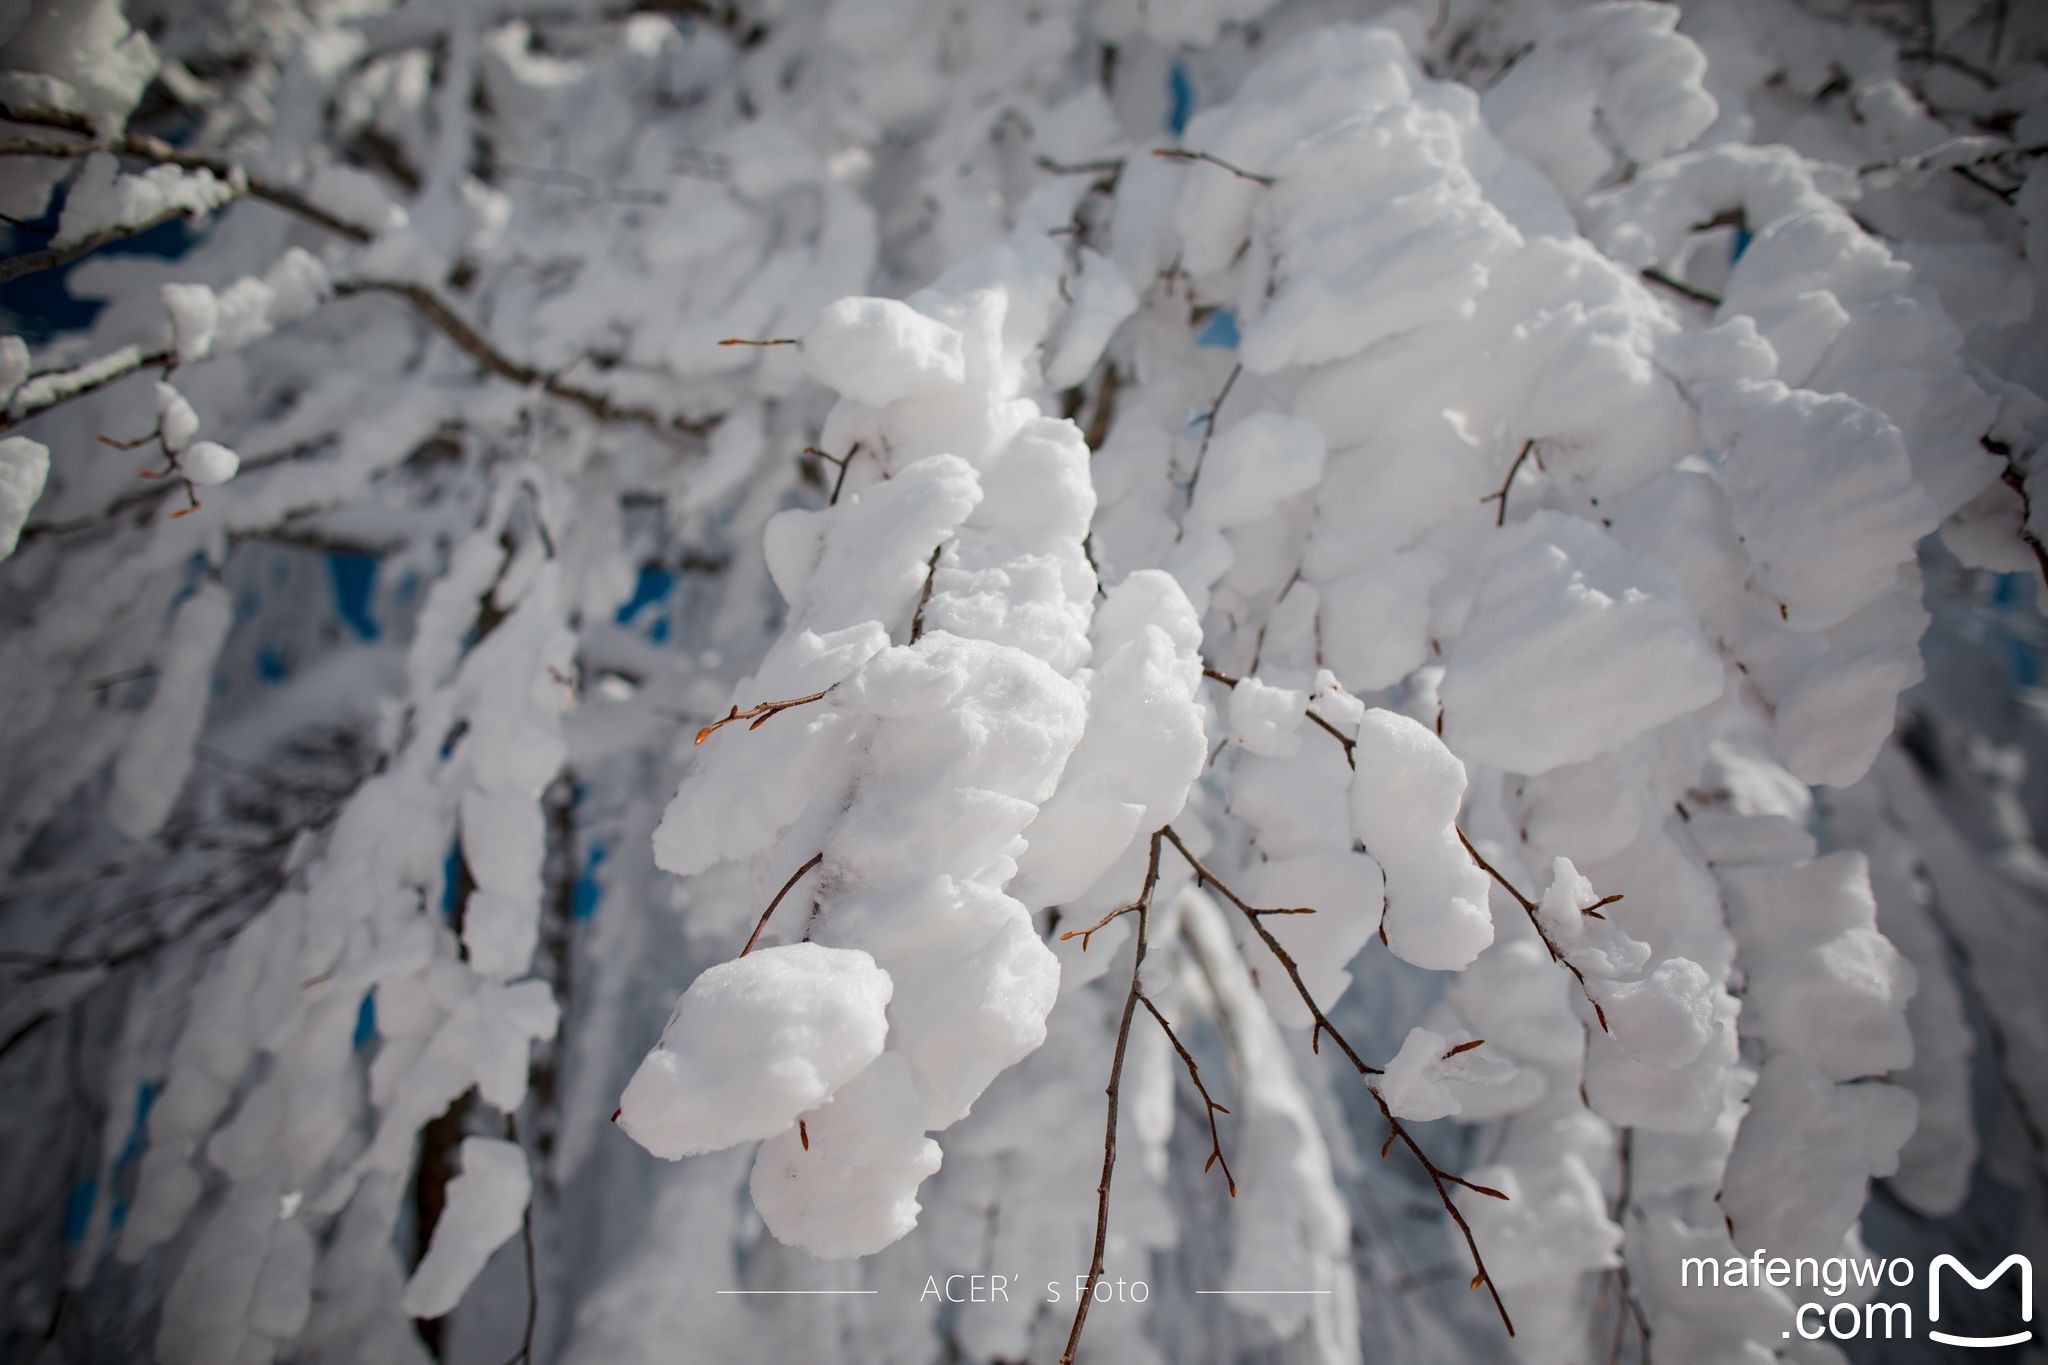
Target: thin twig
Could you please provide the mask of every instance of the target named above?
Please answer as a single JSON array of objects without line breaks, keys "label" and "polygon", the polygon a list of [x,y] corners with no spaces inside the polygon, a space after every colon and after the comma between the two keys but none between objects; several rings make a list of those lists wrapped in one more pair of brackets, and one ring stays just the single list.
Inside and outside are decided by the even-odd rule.
[{"label": "thin twig", "polygon": [[1205,1175],[1212,1166],[1220,1166],[1230,1197],[1236,1198],[1237,1188],[1220,1144],[1220,1137],[1215,1117],[1217,1113],[1229,1114],[1230,1110],[1213,1099],[1202,1080],[1195,1060],[1176,1034],[1171,1025],[1149,997],[1140,992],[1138,999],[1157,1021],[1183,1062],[1191,1080],[1204,1103],[1212,1140],[1212,1150],[1202,1169]]},{"label": "thin twig", "polygon": [[740,721],[749,721],[748,730],[756,730],[768,720],[783,711],[820,701],[833,689],[829,687],[812,694],[793,698],[761,702],[743,712],[734,705],[726,716],[704,726],[697,733],[693,744],[701,745],[715,732],[726,725]]},{"label": "thin twig", "polygon": [[1722,297],[1691,285],[1674,277],[1657,267],[1643,267],[1640,273],[1642,278],[1649,282],[1666,288],[1682,296],[1712,308],[1719,308],[1723,301]]},{"label": "thin twig", "polygon": [[412,282],[389,280],[362,280],[339,283],[334,290],[338,298],[378,292],[406,300],[422,319],[446,336],[488,372],[522,387],[538,387],[542,392],[580,407],[601,422],[633,422],[659,430],[702,435],[710,424],[680,421],[648,408],[622,405],[601,391],[582,387],[563,379],[560,372],[548,373],[508,357],[430,289]]},{"label": "thin twig", "polygon": [[[1508,1198],[1503,1192],[1459,1177],[1436,1165],[1394,1115],[1376,1086],[1367,1078],[1366,1085],[1390,1128],[1383,1155],[1397,1138],[1407,1147],[1430,1179],[1441,1201],[1463,1236],[1475,1266],[1472,1288],[1485,1283],[1509,1337],[1514,1335],[1513,1323],[1492,1281],[1471,1228],[1450,1195],[1447,1186],[1453,1184],[1502,1201]],[[1326,1032],[1364,1078],[1382,1074],[1380,1069],[1367,1064],[1329,1020],[1302,981],[1294,961],[1262,923],[1262,915],[1274,912],[1254,910],[1209,871],[1189,850],[1170,825],[1162,831],[1203,882],[1213,886],[1244,913],[1253,928],[1285,970],[1314,1020],[1312,1051],[1319,1053],[1318,1037]]]},{"label": "thin twig", "polygon": [[1239,362],[1233,366],[1205,416],[1205,430],[1189,480],[1188,488],[1191,496],[1198,481],[1209,449],[1214,437],[1221,409],[1243,370],[1243,364]]},{"label": "thin twig", "polygon": [[1628,1217],[1632,1199],[1632,1129],[1623,1128],[1619,1143],[1619,1185],[1617,1199],[1611,1216],[1613,1221],[1623,1229],[1624,1247],[1622,1259],[1615,1272],[1623,1303],[1617,1308],[1615,1330],[1608,1357],[1608,1365],[1619,1365],[1626,1327],[1632,1316],[1639,1330],[1641,1343],[1640,1365],[1650,1365],[1650,1342],[1652,1334],[1646,1315],[1634,1292],[1625,1250]]},{"label": "thin twig", "polygon": [[1109,1203],[1114,1166],[1121,1080],[1132,1021],[1141,992],[1141,972],[1147,946],[1147,919],[1150,902],[1158,881],[1161,837],[1170,832],[1163,829],[1151,835],[1146,876],[1140,896],[1134,904],[1138,919],[1130,983],[1123,1006],[1113,1049],[1112,1064],[1108,1082],[1103,1166],[1097,1190],[1098,1204],[1090,1267],[1083,1292],[1079,1293],[1075,1316],[1059,1365],[1073,1365],[1090,1305],[1104,1268],[1103,1258],[1108,1229]]},{"label": "thin twig", "polygon": [[[1506,891],[1523,909],[1553,961],[1563,966],[1575,979],[1592,1009],[1602,1031],[1611,1033],[1601,1004],[1593,997],[1583,972],[1556,945],[1541,922],[1537,903],[1525,895],[1481,855],[1462,828],[1454,826],[1460,841],[1477,866]],[[1602,898],[1582,911],[1596,918],[1606,918],[1597,913],[1598,908],[1619,901],[1623,897],[1617,893]]]},{"label": "thin twig", "polygon": [[1510,488],[1525,461],[1530,457],[1535,445],[1534,437],[1524,441],[1501,486],[1496,492],[1483,496],[1480,500],[1481,504],[1498,501],[1496,528],[1504,526]]},{"label": "thin twig", "polygon": [[1466,1180],[1438,1167],[1395,1116],[1377,1088],[1368,1084],[1368,1088],[1389,1126],[1389,1137],[1382,1149],[1383,1157],[1394,1139],[1400,1140],[1423,1168],[1442,1204],[1462,1235],[1475,1266],[1475,1272],[1469,1287],[1476,1289],[1482,1284],[1486,1286],[1509,1337],[1516,1336],[1513,1323],[1485,1265],[1475,1236],[1469,1224],[1450,1195],[1447,1184],[1455,1184],[1487,1196],[1506,1201],[1509,1197],[1501,1191]]},{"label": "thin twig", "polygon": [[821,863],[824,855],[821,851],[809,859],[790,876],[764,910],[738,956],[744,957],[752,950],[775,910],[793,887],[803,876]]},{"label": "thin twig", "polygon": [[[112,226],[61,246],[55,245],[0,260],[0,284],[67,264],[111,243],[144,233],[171,221],[193,217],[208,210],[179,208],[167,211],[145,221],[129,225]],[[0,144],[0,155],[6,155],[4,144]]]},{"label": "thin twig", "polygon": [[1115,175],[1121,172],[1124,163],[1122,158],[1108,158],[1076,163],[1062,163],[1042,154],[1037,160],[1037,165],[1048,173],[1056,175]]},{"label": "thin twig", "polygon": [[[1311,706],[1304,709],[1305,718],[1323,730],[1342,747],[1347,765],[1355,770],[1356,766],[1355,758],[1356,740],[1345,735],[1330,721],[1318,713]],[[1234,688],[1242,679],[1238,676],[1205,665],[1202,671],[1204,677],[1227,687]]]},{"label": "thin twig", "polygon": [[1255,931],[1282,967],[1311,1015],[1314,1023],[1311,1041],[1312,1051],[1319,1054],[1320,1037],[1327,1033],[1362,1076],[1381,1074],[1381,1069],[1367,1063],[1332,1024],[1316,1002],[1302,979],[1294,959],[1262,922],[1264,915],[1280,913],[1313,913],[1312,909],[1276,910],[1252,907],[1223,882],[1192,853],[1169,825],[1164,831],[1165,836],[1195,872],[1199,883],[1212,886],[1245,915]]},{"label": "thin twig", "polygon": [[915,645],[920,639],[924,629],[924,613],[932,595],[936,568],[943,548],[943,544],[934,547],[927,565],[927,570],[909,630],[908,643]]},{"label": "thin twig", "polygon": [[815,457],[836,467],[838,472],[828,500],[828,506],[836,504],[842,493],[851,461],[862,449],[861,442],[854,442],[845,455],[836,457],[815,446],[806,446],[801,454]]},{"label": "thin twig", "polygon": [[1210,153],[1181,147],[1153,149],[1153,155],[1168,159],[1195,162],[1204,162],[1221,168],[1245,180],[1270,188],[1276,183],[1274,177],[1247,171]]}]

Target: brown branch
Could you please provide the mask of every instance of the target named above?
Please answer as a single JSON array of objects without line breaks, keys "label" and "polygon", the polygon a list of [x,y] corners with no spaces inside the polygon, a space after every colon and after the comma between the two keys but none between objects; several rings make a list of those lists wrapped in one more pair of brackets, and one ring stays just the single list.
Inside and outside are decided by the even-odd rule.
[{"label": "brown branch", "polygon": [[1619,1146],[1619,1189],[1611,1220],[1623,1228],[1624,1242],[1623,1259],[1614,1271],[1623,1301],[1617,1309],[1615,1329],[1607,1359],[1609,1365],[1618,1365],[1628,1323],[1633,1317],[1640,1335],[1642,1365],[1649,1365],[1652,1332],[1646,1315],[1634,1291],[1625,1251],[1627,1220],[1632,1198],[1632,1130],[1625,1128],[1621,1132]]},{"label": "brown branch", "polygon": [[[1355,754],[1356,741],[1345,735],[1329,721],[1309,707],[1304,709],[1304,716],[1325,732],[1341,746],[1348,766],[1356,770]],[[1242,678],[1205,665],[1202,671],[1204,677],[1227,687],[1235,688]]]},{"label": "brown branch", "polygon": [[1468,1222],[1451,1197],[1447,1185],[1454,1184],[1506,1202],[1508,1196],[1500,1191],[1468,1181],[1438,1167],[1395,1116],[1377,1088],[1367,1085],[1389,1126],[1389,1137],[1382,1149],[1383,1157],[1394,1140],[1400,1140],[1426,1172],[1442,1204],[1462,1235],[1475,1267],[1470,1287],[1475,1289],[1484,1284],[1510,1338],[1516,1336],[1513,1323],[1485,1265],[1475,1236]]},{"label": "brown branch", "polygon": [[1161,838],[1171,832],[1163,829],[1151,835],[1146,876],[1141,894],[1134,904],[1138,918],[1130,983],[1122,1008],[1114,1044],[1111,1069],[1106,1090],[1107,1099],[1103,1165],[1097,1190],[1098,1204],[1091,1261],[1084,1288],[1078,1298],[1074,1320],[1059,1365],[1073,1365],[1090,1305],[1104,1268],[1103,1260],[1108,1228],[1109,1204],[1115,1156],[1121,1080],[1132,1021],[1141,993],[1141,972],[1147,946],[1147,919],[1150,902],[1158,881]]},{"label": "brown branch", "polygon": [[765,339],[727,338],[715,343],[720,346],[736,346],[769,347],[789,345],[800,345],[800,338],[771,338]]},{"label": "brown branch", "polygon": [[1250,906],[1193,855],[1175,831],[1169,826],[1162,832],[1196,873],[1199,883],[1212,886],[1244,914],[1254,930],[1283,968],[1312,1017],[1314,1024],[1311,1040],[1312,1052],[1319,1054],[1320,1037],[1327,1033],[1362,1076],[1381,1074],[1381,1069],[1368,1064],[1339,1032],[1317,1004],[1302,979],[1294,959],[1262,922],[1263,915],[1280,913],[1313,913],[1312,909],[1286,910],[1261,909]]},{"label": "brown branch", "polygon": [[1495,492],[1484,496],[1479,500],[1482,504],[1497,501],[1499,505],[1496,517],[1496,528],[1504,526],[1510,488],[1525,461],[1530,457],[1535,445],[1534,438],[1525,439],[1500,488]]},{"label": "brown branch", "polygon": [[1221,409],[1243,370],[1243,366],[1240,362],[1234,365],[1205,416],[1205,430],[1188,483],[1190,495],[1198,482],[1209,449],[1214,437]]},{"label": "brown branch", "polygon": [[1061,163],[1050,157],[1041,155],[1036,159],[1039,168],[1051,174],[1063,176],[1071,175],[1112,176],[1121,172],[1124,163],[1122,158],[1108,158],[1076,163]]},{"label": "brown branch", "polygon": [[1344,735],[1329,721],[1311,709],[1307,709],[1304,713],[1307,719],[1325,731],[1342,746],[1347,764],[1352,770],[1356,768],[1355,756],[1356,740]]},{"label": "brown branch", "polygon": [[1212,1150],[1202,1169],[1205,1175],[1213,1166],[1220,1166],[1230,1197],[1236,1198],[1237,1189],[1223,1152],[1215,1116],[1219,1113],[1228,1115],[1230,1110],[1213,1099],[1201,1078],[1194,1058],[1178,1037],[1170,1024],[1149,997],[1140,992],[1138,998],[1159,1024],[1171,1044],[1182,1060],[1192,1082],[1204,1103],[1212,1140]]},{"label": "brown branch", "polygon": [[1247,171],[1210,153],[1181,147],[1153,149],[1152,155],[1168,159],[1192,162],[1204,162],[1221,168],[1245,180],[1270,188],[1276,183],[1274,177]]},{"label": "brown branch", "polygon": [[[1591,1007],[1602,1031],[1611,1033],[1601,1004],[1593,997],[1583,972],[1558,948],[1540,921],[1537,903],[1525,895],[1481,855],[1461,827],[1454,826],[1460,841],[1477,866],[1506,891],[1523,909],[1553,961],[1561,965],[1573,976]],[[1597,908],[1619,901],[1623,897],[1618,893],[1604,897],[1584,910],[1598,918],[1606,918],[1597,914]]]},{"label": "brown branch", "polygon": [[803,864],[790,876],[767,906],[739,954],[743,958],[752,950],[775,910],[798,881],[822,862],[824,854],[820,851]]},{"label": "brown branch", "polygon": [[560,372],[545,373],[504,354],[433,291],[416,283],[387,280],[365,280],[339,283],[334,290],[339,298],[378,292],[401,298],[427,323],[440,331],[488,372],[522,387],[538,387],[542,392],[580,407],[602,422],[632,422],[657,430],[702,435],[711,425],[673,419],[649,408],[623,405],[601,391],[582,387],[563,379]]},{"label": "brown branch", "polygon": [[761,702],[743,712],[734,705],[728,715],[702,727],[697,733],[693,744],[701,745],[715,732],[726,725],[740,721],[751,721],[747,728],[751,731],[759,728],[774,716],[783,711],[822,700],[833,688],[829,687],[812,694],[793,698]]},{"label": "brown branch", "polygon": [[842,493],[851,461],[862,449],[861,442],[855,442],[844,455],[835,457],[815,446],[806,446],[801,454],[815,457],[836,467],[838,472],[828,500],[828,506],[836,505]]},{"label": "brown branch", "polygon": [[[1397,1138],[1408,1148],[1430,1179],[1441,1201],[1463,1236],[1476,1269],[1472,1288],[1485,1283],[1510,1338],[1514,1335],[1513,1323],[1487,1271],[1473,1231],[1449,1194],[1448,1185],[1455,1184],[1486,1196],[1506,1200],[1508,1196],[1500,1191],[1470,1181],[1437,1167],[1394,1115],[1376,1086],[1368,1078],[1365,1084],[1390,1127],[1383,1155]],[[1205,883],[1213,886],[1244,913],[1252,927],[1281,964],[1313,1018],[1312,1051],[1319,1053],[1319,1036],[1327,1032],[1364,1079],[1383,1073],[1366,1063],[1323,1013],[1302,981],[1294,961],[1262,923],[1263,914],[1274,912],[1254,910],[1211,873],[1189,850],[1170,825],[1161,831]]]},{"label": "brown branch", "polygon": [[[54,246],[0,259],[0,285],[21,277],[67,264],[111,243],[143,233],[172,221],[196,216],[205,210],[174,209],[135,225],[110,227],[64,246]],[[4,145],[0,145],[0,155],[6,155]]]},{"label": "brown branch", "polygon": [[943,543],[934,547],[928,562],[927,568],[919,598],[914,611],[908,638],[908,644],[916,644],[922,636],[924,625],[924,612],[932,596],[936,567],[943,548]]},{"label": "brown branch", "polygon": [[1721,297],[1681,281],[1659,268],[1654,266],[1642,268],[1640,276],[1647,281],[1670,290],[1682,296],[1709,307],[1717,308],[1724,302]]}]

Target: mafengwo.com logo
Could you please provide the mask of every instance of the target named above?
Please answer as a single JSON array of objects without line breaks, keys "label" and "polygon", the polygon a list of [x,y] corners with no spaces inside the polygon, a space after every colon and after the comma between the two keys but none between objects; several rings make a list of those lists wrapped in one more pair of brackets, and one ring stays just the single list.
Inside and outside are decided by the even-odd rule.
[{"label": "mafengwo.com logo", "polygon": [[[1727,1288],[1819,1289],[1837,1303],[1801,1302],[1795,1311],[1794,1326],[1782,1334],[1812,1340],[1913,1339],[1916,1335],[1915,1296],[1879,1298],[1880,1289],[1910,1290],[1916,1279],[1915,1263],[1905,1258],[1782,1258],[1758,1250],[1746,1258],[1682,1258],[1680,1287]],[[2032,1341],[2033,1277],[2029,1258],[2014,1252],[1981,1277],[1954,1255],[1944,1253],[1933,1258],[1925,1278],[1925,1338],[1957,1348],[2001,1348]],[[1944,1294],[1952,1311],[1961,1295],[1988,1290],[2013,1270],[2018,1274],[2018,1319],[1996,1332],[1965,1332],[1943,1330]],[[1870,1291],[1865,1302],[1843,1299],[1850,1291]],[[1950,1311],[1948,1325],[1956,1327],[1959,1314]]]}]

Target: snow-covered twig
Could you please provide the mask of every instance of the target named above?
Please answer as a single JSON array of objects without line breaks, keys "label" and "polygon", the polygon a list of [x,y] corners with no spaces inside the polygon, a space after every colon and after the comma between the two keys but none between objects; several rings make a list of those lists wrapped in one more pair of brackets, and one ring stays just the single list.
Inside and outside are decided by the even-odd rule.
[{"label": "snow-covered twig", "polygon": [[[187,151],[145,134],[125,133],[109,140],[76,142],[26,137],[0,139],[0,156],[23,156],[47,158],[80,158],[103,151],[135,160],[208,172],[226,184],[235,195],[258,198],[356,242],[369,243],[375,234],[362,226],[334,215],[295,191],[267,179],[250,175],[244,168],[223,158]],[[0,120],[59,128],[67,126],[49,111],[16,109],[0,106]]]},{"label": "snow-covered twig", "polygon": [[[1559,949],[1543,925],[1538,913],[1538,904],[1519,890],[1481,854],[1462,828],[1458,827],[1456,831],[1460,841],[1475,863],[1522,907],[1553,961],[1563,966],[1574,978],[1592,1009],[1603,1032],[1610,1032],[1604,1009],[1592,993],[1582,970]],[[1600,907],[1620,901],[1623,897],[1621,893],[1612,893],[1581,909],[1581,914],[1602,919],[1598,912]]]},{"label": "snow-covered twig", "polygon": [[0,416],[0,431],[64,403],[80,398],[142,370],[174,365],[176,358],[175,348],[168,344],[147,348],[132,343],[105,355],[65,369],[34,376],[22,384]]}]

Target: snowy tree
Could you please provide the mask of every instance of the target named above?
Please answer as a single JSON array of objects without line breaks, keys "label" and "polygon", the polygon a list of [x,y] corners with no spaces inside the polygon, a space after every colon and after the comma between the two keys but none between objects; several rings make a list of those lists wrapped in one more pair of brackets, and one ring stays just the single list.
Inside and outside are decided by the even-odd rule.
[{"label": "snowy tree", "polygon": [[1781,1286],[1685,1284],[1684,1259],[2042,1252],[2048,1185],[2041,673],[2048,585],[2048,11],[2003,0],[1600,0],[1185,0],[326,3],[28,0],[0,12],[0,557],[0,1041],[8,1358],[201,1362],[884,1361],[1840,1360]]}]

